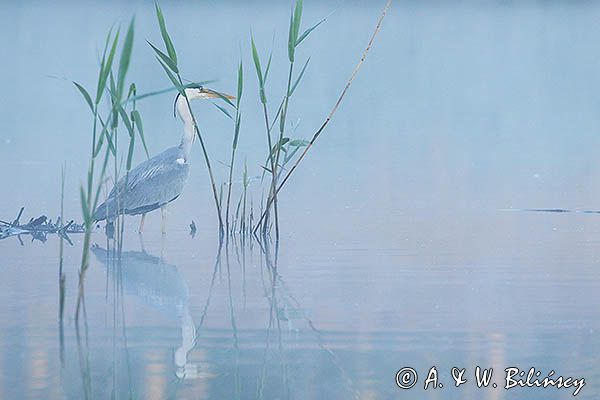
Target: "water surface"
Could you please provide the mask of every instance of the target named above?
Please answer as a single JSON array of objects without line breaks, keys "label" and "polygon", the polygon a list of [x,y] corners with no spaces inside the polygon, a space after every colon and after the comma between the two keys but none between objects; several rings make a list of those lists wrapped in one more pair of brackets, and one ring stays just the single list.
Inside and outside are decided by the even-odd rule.
[{"label": "water surface", "polygon": [[[0,399],[144,398],[386,399],[395,398],[568,399],[572,389],[477,389],[472,382],[453,389],[450,367],[492,367],[499,373],[509,365],[587,379],[579,398],[592,399],[600,397],[598,261],[599,219],[598,214],[507,212],[511,208],[598,209],[599,77],[600,6],[594,2],[544,2],[477,3],[400,2],[395,5],[368,60],[334,121],[280,198],[282,238],[276,267],[273,253],[250,241],[218,247],[210,192],[199,149],[193,155],[191,176],[184,193],[170,208],[167,236],[160,236],[160,214],[149,215],[143,239],[136,235],[137,219],[129,218],[120,263],[111,255],[101,229],[93,235],[94,250],[86,282],[86,326],[74,322],[81,237],[65,248],[66,300],[62,330],[58,318],[58,238],[21,245],[15,238],[0,242],[0,369]],[[26,206],[25,217],[59,214],[61,164],[66,163],[66,215],[79,216],[78,184],[84,179],[90,127],[86,106],[67,80],[75,79],[93,88],[98,53],[108,28],[136,14],[136,46],[131,75],[142,92],[162,88],[169,84],[143,40],[161,41],[150,3],[3,3],[0,7],[0,44],[9,61],[1,66],[0,131],[1,188],[0,219],[13,219],[20,206]],[[248,35],[251,28],[263,54],[276,35],[270,93],[280,93],[286,78],[287,3],[179,2],[163,6],[187,79],[217,79],[214,88],[232,93],[241,46],[246,68],[245,126],[239,144],[253,175],[259,174],[265,147],[259,103],[248,54]],[[300,58],[313,57],[292,105],[297,137],[309,137],[334,103],[372,29],[380,7],[371,2],[305,2],[307,22],[336,11],[300,51]],[[178,142],[181,126],[172,117],[171,94],[139,103],[152,154]],[[194,105],[215,160],[227,162],[232,125],[213,106]],[[421,377],[435,364],[445,388],[423,392],[421,382],[408,392],[397,388],[393,377],[401,367],[413,366]],[[226,167],[216,162],[218,180],[226,180]],[[194,219],[199,233],[192,239],[187,225]]]}]

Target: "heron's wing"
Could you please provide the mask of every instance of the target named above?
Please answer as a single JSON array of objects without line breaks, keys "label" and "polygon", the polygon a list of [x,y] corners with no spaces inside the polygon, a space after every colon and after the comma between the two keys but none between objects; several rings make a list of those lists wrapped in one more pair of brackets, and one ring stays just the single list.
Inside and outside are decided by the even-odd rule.
[{"label": "heron's wing", "polygon": [[113,199],[118,189],[124,210],[131,210],[154,205],[159,206],[168,202],[180,195],[189,171],[189,166],[184,161],[180,149],[173,147],[142,163],[130,171],[129,175],[121,178],[116,186],[108,197]]}]

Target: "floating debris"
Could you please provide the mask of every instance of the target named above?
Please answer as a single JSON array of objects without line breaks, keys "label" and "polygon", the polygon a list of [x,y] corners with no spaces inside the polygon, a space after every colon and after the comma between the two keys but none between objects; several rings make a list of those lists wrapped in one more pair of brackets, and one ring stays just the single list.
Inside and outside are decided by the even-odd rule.
[{"label": "floating debris", "polygon": [[65,224],[59,216],[55,222],[43,215],[36,218],[32,218],[25,224],[20,224],[20,219],[24,211],[24,207],[22,207],[14,221],[10,222],[0,220],[0,240],[13,236],[17,236],[21,245],[24,245],[20,235],[30,235],[33,241],[38,240],[42,242],[46,242],[48,234],[58,234],[63,238],[71,245],[73,244],[68,236],[69,233],[84,233],[85,229],[83,225],[76,223],[72,220]]}]

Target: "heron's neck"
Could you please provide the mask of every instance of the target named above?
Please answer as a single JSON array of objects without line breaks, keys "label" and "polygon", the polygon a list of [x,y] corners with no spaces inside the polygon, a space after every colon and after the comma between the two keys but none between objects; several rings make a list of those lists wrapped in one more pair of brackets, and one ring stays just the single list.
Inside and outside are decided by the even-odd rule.
[{"label": "heron's neck", "polygon": [[191,121],[184,121],[184,132],[181,140],[180,147],[184,151],[185,160],[187,161],[189,157],[194,139],[195,131],[193,123]]},{"label": "heron's neck", "polygon": [[177,109],[178,113],[184,124],[184,130],[180,145],[184,153],[186,161],[189,157],[194,139],[195,132],[192,115],[188,106],[186,99],[182,96],[180,96],[177,101]]}]

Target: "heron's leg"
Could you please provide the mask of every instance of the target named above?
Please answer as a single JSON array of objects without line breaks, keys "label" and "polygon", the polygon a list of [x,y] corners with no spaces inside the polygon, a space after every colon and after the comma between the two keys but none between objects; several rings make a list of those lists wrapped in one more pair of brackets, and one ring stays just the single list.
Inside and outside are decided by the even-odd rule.
[{"label": "heron's leg", "polygon": [[163,235],[166,234],[166,206],[162,206],[164,207],[161,207],[161,219],[162,233]]},{"label": "heron's leg", "polygon": [[145,220],[146,213],[142,214],[138,231],[139,234],[141,234],[143,233],[143,229]]}]

